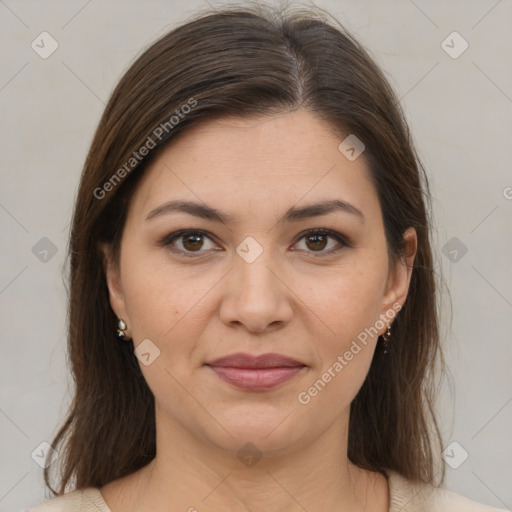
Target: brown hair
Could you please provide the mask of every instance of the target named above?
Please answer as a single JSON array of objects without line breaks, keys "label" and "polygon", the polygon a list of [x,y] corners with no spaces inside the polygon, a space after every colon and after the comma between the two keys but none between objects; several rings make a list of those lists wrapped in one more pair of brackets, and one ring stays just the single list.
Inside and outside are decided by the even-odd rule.
[{"label": "brown hair", "polygon": [[[436,476],[434,453],[441,439],[432,409],[435,392],[434,370],[440,353],[436,285],[429,237],[431,208],[428,180],[416,154],[401,107],[383,74],[364,49],[346,30],[333,24],[316,11],[277,12],[267,7],[236,7],[202,15],[169,32],[149,47],[130,67],[113,92],[96,131],[84,167],[73,216],[69,250],[70,263],[68,351],[76,391],[67,417],[52,443],[60,453],[59,461],[45,470],[45,482],[54,494],[61,494],[70,487],[100,486],[140,469],[153,459],[156,451],[154,398],[142,375],[131,343],[117,341],[115,316],[110,306],[99,243],[110,243],[117,258],[128,206],[143,172],[161,149],[181,132],[207,118],[229,115],[250,116],[275,114],[292,109],[309,109],[340,134],[354,133],[366,146],[364,155],[381,204],[390,261],[395,262],[402,255],[404,230],[412,226],[417,230],[418,244],[408,297],[393,324],[392,340],[385,356],[379,344],[367,377],[351,406],[348,454],[350,460],[361,468],[382,472],[393,470],[414,481],[433,482]],[[58,491],[52,488],[50,472],[58,466]],[[142,157],[142,146],[151,147]]]}]

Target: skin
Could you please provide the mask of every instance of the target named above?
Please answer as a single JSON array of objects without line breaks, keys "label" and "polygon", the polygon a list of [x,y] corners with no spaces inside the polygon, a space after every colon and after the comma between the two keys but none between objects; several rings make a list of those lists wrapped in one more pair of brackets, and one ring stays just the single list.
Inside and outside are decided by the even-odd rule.
[{"label": "skin", "polygon": [[[363,155],[351,162],[337,149],[342,139],[324,122],[305,109],[277,115],[250,119],[226,118],[206,121],[185,132],[154,161],[140,183],[131,202],[122,239],[119,265],[113,260],[109,247],[103,246],[112,309],[128,326],[126,333],[136,347],[148,338],[161,353],[148,367],[139,363],[156,402],[157,456],[151,464],[130,475],[103,486],[100,491],[112,512],[150,510],[303,512],[321,509],[340,511],[387,511],[390,503],[386,477],[357,468],[347,458],[349,406],[366,377],[378,338],[370,337],[366,346],[305,406],[296,397],[313,385],[362,332],[407,298],[417,241],[413,227],[405,231],[406,249],[401,260],[394,265],[388,260],[382,215]],[[243,391],[221,380],[205,363],[236,352],[255,354],[276,352],[303,362],[307,367],[290,380],[267,392]],[[166,213],[146,221],[149,212],[175,198],[206,204],[232,216],[228,223],[202,219],[183,212]],[[340,210],[291,222],[278,222],[287,209],[338,198],[360,209],[365,219]],[[165,247],[157,243],[166,236],[181,229],[198,229],[210,233],[192,245],[186,236]],[[316,228],[331,229],[350,239],[350,248],[332,238],[310,241],[303,231]],[[264,251],[250,264],[235,249],[250,235]],[[249,468],[236,456],[238,451],[250,441],[263,457]]]}]

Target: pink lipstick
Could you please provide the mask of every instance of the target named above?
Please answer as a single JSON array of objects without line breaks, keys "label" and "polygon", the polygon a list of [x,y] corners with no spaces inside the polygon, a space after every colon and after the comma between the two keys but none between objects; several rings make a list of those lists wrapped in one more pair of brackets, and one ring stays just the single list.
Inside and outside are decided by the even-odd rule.
[{"label": "pink lipstick", "polygon": [[299,373],[306,365],[301,362],[279,354],[264,354],[257,356],[253,356],[249,354],[237,353],[229,356],[223,357],[207,364],[221,379],[241,389],[249,391],[264,391],[272,389],[289,380]]}]

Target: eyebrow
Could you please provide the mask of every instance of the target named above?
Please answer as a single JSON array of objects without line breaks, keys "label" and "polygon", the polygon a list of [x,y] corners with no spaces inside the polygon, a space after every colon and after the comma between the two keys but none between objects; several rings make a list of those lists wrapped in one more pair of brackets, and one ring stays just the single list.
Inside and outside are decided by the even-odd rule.
[{"label": "eyebrow", "polygon": [[[301,207],[292,207],[279,219],[278,223],[287,222],[296,222],[305,219],[325,215],[332,212],[341,211],[356,216],[364,223],[365,218],[361,210],[346,201],[336,199],[314,203]],[[146,221],[164,215],[177,212],[186,213],[204,219],[224,223],[228,223],[233,220],[233,216],[204,204],[191,201],[175,200],[164,203],[153,210],[146,216]]]}]

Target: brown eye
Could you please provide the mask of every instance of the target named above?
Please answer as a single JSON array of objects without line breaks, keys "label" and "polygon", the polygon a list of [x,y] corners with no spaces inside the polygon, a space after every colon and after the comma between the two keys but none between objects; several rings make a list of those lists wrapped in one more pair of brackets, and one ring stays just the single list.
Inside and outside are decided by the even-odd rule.
[{"label": "brown eye", "polygon": [[306,237],[306,243],[308,247],[314,251],[322,250],[326,247],[327,243],[328,237],[327,235],[319,234],[314,234]]},{"label": "brown eye", "polygon": [[159,245],[166,247],[172,252],[188,256],[192,255],[195,253],[199,254],[209,252],[208,249],[216,250],[219,247],[213,242],[212,238],[202,231],[192,230],[184,230],[172,233],[159,242]]},{"label": "brown eye", "polygon": [[[186,256],[200,255],[202,253],[208,254],[212,250],[222,250],[207,233],[199,230],[182,230],[170,234],[160,241],[159,245],[167,248],[172,252]],[[345,248],[353,247],[350,242],[344,235],[331,230],[319,229],[305,231],[295,245],[300,244],[304,239],[304,246],[298,248],[304,252],[315,253],[315,256],[327,256],[338,252]]]},{"label": "brown eye", "polygon": [[204,243],[203,239],[203,235],[192,234],[188,235],[182,235],[183,244],[184,248],[189,251],[196,251],[202,247]]},{"label": "brown eye", "polygon": [[304,239],[304,246],[298,248],[306,252],[317,253],[315,256],[331,255],[345,248],[351,247],[351,245],[347,239],[342,235],[334,231],[317,228],[319,229],[310,230],[302,234],[302,236],[297,243],[300,244]]}]

